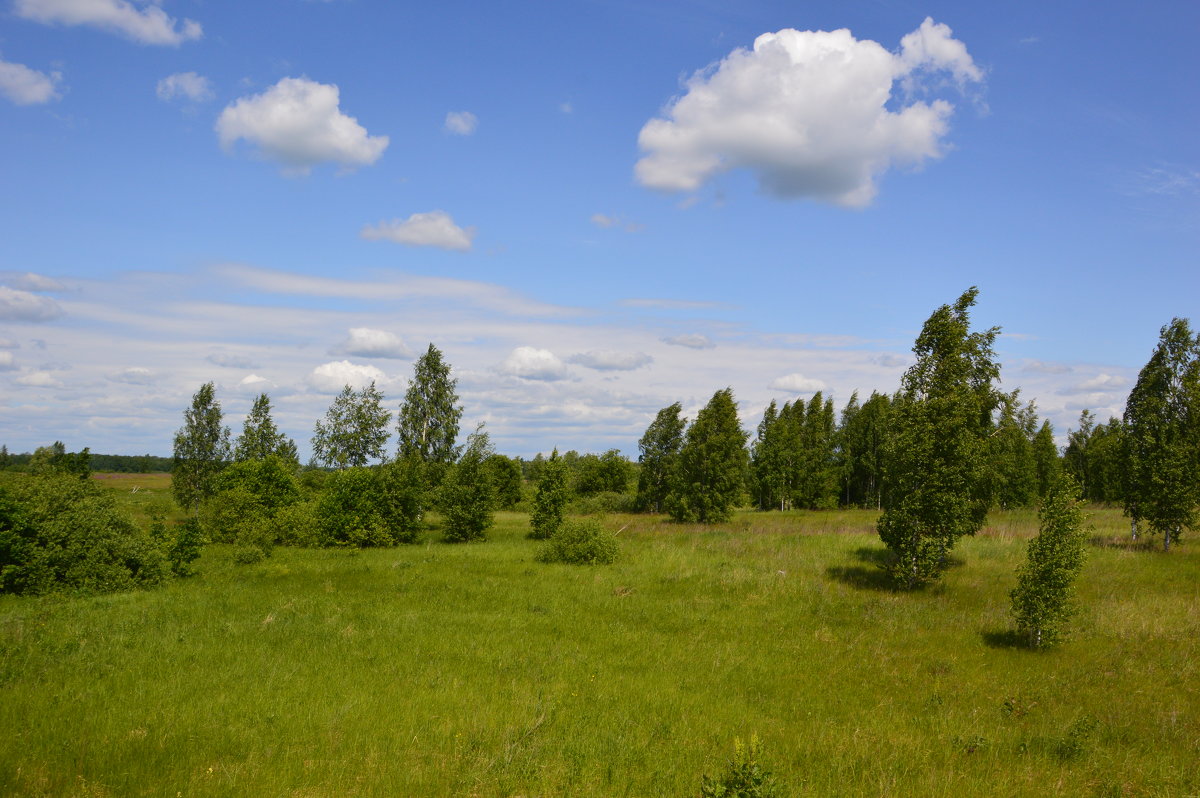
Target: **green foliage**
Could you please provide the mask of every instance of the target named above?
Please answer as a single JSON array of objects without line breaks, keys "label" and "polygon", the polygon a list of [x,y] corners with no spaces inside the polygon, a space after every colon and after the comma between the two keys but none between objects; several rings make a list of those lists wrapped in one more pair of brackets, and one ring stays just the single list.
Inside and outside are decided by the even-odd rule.
[{"label": "green foliage", "polygon": [[167,577],[163,554],[151,539],[117,508],[112,494],[72,475],[53,474],[44,476],[17,475],[0,486],[0,592],[39,594],[60,591],[104,593],[158,585]]},{"label": "green foliage", "polygon": [[740,426],[732,390],[728,388],[716,392],[687,431],[671,492],[667,501],[667,510],[675,521],[721,522],[728,519],[743,496],[748,464],[746,445],[747,434]]},{"label": "green foliage", "polygon": [[264,393],[256,398],[250,412],[245,419],[242,433],[237,439],[233,455],[235,461],[260,460],[273,455],[297,467],[299,463],[295,442],[277,430],[271,415],[270,398]]},{"label": "green foliage", "polygon": [[493,490],[485,464],[492,451],[488,435],[480,428],[469,437],[463,454],[443,480],[439,492],[440,507],[444,517],[444,537],[447,542],[472,542],[486,539],[486,531],[494,524],[493,501]]},{"label": "green foliage", "polygon": [[184,426],[176,432],[173,445],[174,459],[172,488],[176,502],[182,508],[194,511],[206,499],[217,491],[217,477],[230,458],[229,428],[221,426],[222,412],[220,403],[216,400],[214,383],[210,382],[205,384],[194,394],[191,407],[184,412]]},{"label": "green foliage", "polygon": [[1064,476],[1048,493],[1039,512],[1040,532],[1028,545],[1027,561],[1018,572],[1018,583],[1011,593],[1011,610],[1019,633],[1030,647],[1039,648],[1060,642],[1066,635],[1068,622],[1075,611],[1072,602],[1075,582],[1083,566],[1085,557],[1085,533],[1083,527],[1083,512],[1077,501],[1078,485],[1068,476]]},{"label": "green foliage", "polygon": [[1057,481],[1061,472],[1061,463],[1054,437],[1053,429],[1049,421],[1043,421],[1032,442],[1032,453],[1036,476],[1036,494],[1039,499],[1044,499],[1050,489]]},{"label": "green foliage", "polygon": [[518,460],[512,459],[500,454],[492,454],[484,462],[495,492],[495,505],[498,509],[511,510],[522,500],[522,479],[521,466]]},{"label": "green foliage", "polygon": [[1125,445],[1128,461],[1125,508],[1135,524],[1144,520],[1155,533],[1162,535],[1166,551],[1185,528],[1194,528],[1200,503],[1200,336],[1193,335],[1187,320],[1176,318],[1161,330],[1159,344],[1142,370],[1126,404],[1124,417]]},{"label": "green foliage", "polygon": [[614,563],[620,551],[614,535],[606,529],[597,521],[590,519],[564,522],[537,552],[536,558],[539,562],[587,565],[609,564]]},{"label": "green foliage", "polygon": [[574,468],[572,489],[576,495],[585,497],[607,492],[622,493],[626,491],[632,476],[633,466],[617,449],[610,449],[600,456],[589,454],[580,457]]},{"label": "green foliage", "polygon": [[217,481],[217,492],[201,506],[199,515],[208,538],[216,542],[239,544],[243,549],[255,548],[268,557],[279,535],[279,525],[274,521],[280,510],[301,500],[293,462],[277,454],[268,454],[262,459],[252,459],[233,463],[222,472]]},{"label": "green foliage", "polygon": [[687,419],[682,416],[682,405],[678,402],[660,410],[639,441],[639,458],[640,468],[637,487],[637,509],[644,511],[661,512],[674,480],[679,454],[683,446]]},{"label": "green foliage", "polygon": [[320,532],[319,500],[314,498],[300,501],[282,508],[277,513],[274,520],[275,526],[275,540],[280,546],[303,547],[317,547],[323,544]]},{"label": "green foliage", "polygon": [[398,457],[415,457],[425,463],[437,463],[448,465],[454,462],[457,452],[455,444],[463,408],[458,403],[459,398],[455,391],[458,380],[450,378],[450,365],[443,360],[441,351],[431,343],[426,352],[417,361],[414,367],[414,376],[410,383],[398,416]]},{"label": "green foliage", "polygon": [[324,546],[386,546],[392,544],[392,538],[384,523],[378,500],[376,473],[370,468],[360,466],[343,469],[330,474],[316,507],[318,541]]},{"label": "green foliage", "polygon": [[205,539],[199,519],[192,517],[183,520],[176,529],[174,537],[167,549],[166,556],[172,572],[179,577],[185,577],[195,574],[193,563],[200,557]]},{"label": "green foliage", "polygon": [[960,296],[953,306],[945,305],[930,315],[915,343],[916,363],[905,373],[900,396],[894,401],[887,457],[889,498],[876,528],[892,555],[888,568],[897,585],[908,590],[938,579],[948,564],[949,552],[960,537],[973,534],[983,525],[989,502],[985,444],[992,428],[991,415],[1001,399],[993,384],[1000,376],[992,347],[999,328],[971,333],[969,311],[979,292],[973,287]]},{"label": "green foliage", "polygon": [[38,475],[59,474],[70,475],[86,480],[91,476],[91,451],[86,447],[78,453],[68,453],[62,441],[55,441],[50,447],[37,447],[27,466],[28,473]]},{"label": "green foliage", "polygon": [[359,392],[347,384],[332,403],[323,420],[316,423],[312,443],[314,460],[330,468],[365,467],[371,460],[384,458],[386,442],[389,436],[388,425],[391,414],[382,408],[383,396],[373,381]]},{"label": "green foliage", "polygon": [[548,539],[558,530],[563,521],[564,510],[569,498],[566,481],[566,467],[555,448],[550,458],[539,467],[536,492],[533,503],[528,537],[535,539]]},{"label": "green foliage", "polygon": [[752,735],[749,744],[745,745],[741,739],[735,739],[735,753],[733,759],[729,761],[726,771],[718,777],[702,776],[701,798],[774,798],[780,794],[771,772],[762,763],[762,745],[757,735]]}]

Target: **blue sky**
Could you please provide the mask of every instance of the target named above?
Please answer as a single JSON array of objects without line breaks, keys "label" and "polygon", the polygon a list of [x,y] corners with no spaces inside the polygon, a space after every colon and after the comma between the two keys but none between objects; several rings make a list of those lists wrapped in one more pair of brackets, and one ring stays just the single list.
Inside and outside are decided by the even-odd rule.
[{"label": "blue sky", "polygon": [[1200,243],[1200,59],[1193,48],[1200,12],[1195,3],[574,2],[401,4],[355,0],[210,3],[199,0],[0,0],[0,441],[21,452],[60,438],[73,450],[166,454],[194,390],[212,379],[235,433],[255,394],[269,392],[281,425],[307,454],[312,428],[342,383],[376,379],[395,409],[418,354],[433,341],[456,370],[468,425],[485,422],[500,452],[525,456],[554,447],[636,454],[636,441],[658,408],[681,400],[691,416],[717,389],[732,386],[749,430],[769,400],[896,390],[923,319],[977,284],[976,327],[1000,326],[1004,386],[1034,400],[1062,438],[1085,406],[1102,418],[1119,413],[1139,369],[1172,316],[1196,316]]}]

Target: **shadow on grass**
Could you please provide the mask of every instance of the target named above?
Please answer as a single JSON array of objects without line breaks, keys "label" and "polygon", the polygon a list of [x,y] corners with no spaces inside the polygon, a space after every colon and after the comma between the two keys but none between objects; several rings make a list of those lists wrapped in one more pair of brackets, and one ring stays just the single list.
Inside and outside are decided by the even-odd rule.
[{"label": "shadow on grass", "polygon": [[1088,542],[1094,547],[1130,551],[1160,551],[1162,547],[1162,539],[1144,535],[1136,541],[1132,540],[1128,535],[1109,536],[1103,535],[1092,535]]},{"label": "shadow on grass", "polygon": [[888,574],[880,568],[859,566],[831,566],[826,569],[826,574],[832,579],[857,589],[887,592],[896,592],[895,584]]},{"label": "shadow on grass", "polygon": [[1025,649],[1029,649],[1026,638],[1015,630],[1011,629],[987,630],[981,632],[981,637],[985,645],[991,648]]}]

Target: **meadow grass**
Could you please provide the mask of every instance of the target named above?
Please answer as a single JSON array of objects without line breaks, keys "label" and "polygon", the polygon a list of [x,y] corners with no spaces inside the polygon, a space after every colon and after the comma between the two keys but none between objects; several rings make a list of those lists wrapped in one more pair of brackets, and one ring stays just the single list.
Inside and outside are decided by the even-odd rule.
[{"label": "meadow grass", "polygon": [[[701,774],[720,772],[736,738],[758,734],[787,795],[1011,795],[1184,796],[1200,794],[1200,548],[1187,541],[1169,555],[1117,545],[1093,546],[1079,586],[1080,611],[1072,640],[1048,653],[1012,647],[1007,597],[1037,517],[1025,511],[993,514],[983,534],[961,542],[943,583],[916,593],[895,593],[884,580],[872,511],[739,513],[730,524],[690,527],[647,516],[608,516],[603,523],[620,534],[621,558],[611,567],[537,564],[525,514],[502,512],[488,542],[450,546],[431,529],[424,544],[381,550],[277,550],[258,566],[235,566],[231,548],[207,547],[198,575],[160,590],[100,597],[0,598],[0,793],[25,795],[506,796],[685,796],[698,794]],[[1100,509],[1093,520],[1118,530],[1119,513]]]}]

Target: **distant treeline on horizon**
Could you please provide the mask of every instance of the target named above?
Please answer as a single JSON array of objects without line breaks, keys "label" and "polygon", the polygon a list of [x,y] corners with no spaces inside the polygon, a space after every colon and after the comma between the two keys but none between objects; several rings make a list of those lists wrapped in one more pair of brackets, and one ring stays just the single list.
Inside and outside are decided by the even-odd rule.
[{"label": "distant treeline on horizon", "polygon": [[[94,454],[90,453],[90,467],[92,471],[127,473],[142,473],[171,472],[173,468],[173,458],[156,456],[148,454],[138,455]],[[27,465],[32,458],[33,453],[8,454],[8,464],[15,466]]]}]

